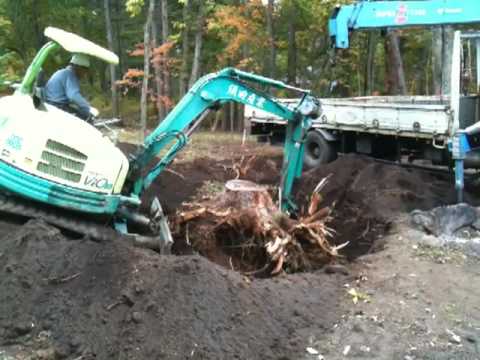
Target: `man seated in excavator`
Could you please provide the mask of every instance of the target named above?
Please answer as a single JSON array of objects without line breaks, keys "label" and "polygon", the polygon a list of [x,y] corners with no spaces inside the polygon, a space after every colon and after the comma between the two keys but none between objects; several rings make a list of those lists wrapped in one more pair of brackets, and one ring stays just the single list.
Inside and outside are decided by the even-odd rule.
[{"label": "man seated in excavator", "polygon": [[44,91],[45,101],[50,104],[55,106],[60,109],[73,114],[82,119],[89,121],[98,116],[98,110],[90,105],[88,101],[81,94],[80,89],[79,80],[86,76],[90,66],[90,60],[88,55],[78,53],[73,55],[68,66],[55,72],[48,81],[45,86]]}]

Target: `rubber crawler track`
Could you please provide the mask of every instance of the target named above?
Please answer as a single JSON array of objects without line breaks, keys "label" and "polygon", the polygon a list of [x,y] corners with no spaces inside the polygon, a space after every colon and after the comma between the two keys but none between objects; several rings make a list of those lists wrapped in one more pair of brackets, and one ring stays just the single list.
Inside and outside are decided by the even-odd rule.
[{"label": "rubber crawler track", "polygon": [[6,196],[5,194],[0,194],[0,212],[11,214],[27,218],[39,218],[52,225],[72,232],[90,237],[92,240],[100,242],[110,241],[121,236],[119,233],[103,224],[97,223],[92,220],[82,219],[78,219],[78,214],[69,213],[67,210],[42,207],[39,205],[17,197]]}]

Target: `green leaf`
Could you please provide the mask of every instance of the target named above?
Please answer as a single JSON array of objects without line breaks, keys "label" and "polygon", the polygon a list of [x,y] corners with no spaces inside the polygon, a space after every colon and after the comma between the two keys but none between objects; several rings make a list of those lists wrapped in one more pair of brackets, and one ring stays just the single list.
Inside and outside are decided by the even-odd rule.
[{"label": "green leaf", "polygon": [[144,5],[144,0],[127,0],[126,3],[126,9],[128,13],[129,13],[131,17],[138,16],[141,12],[142,8]]}]

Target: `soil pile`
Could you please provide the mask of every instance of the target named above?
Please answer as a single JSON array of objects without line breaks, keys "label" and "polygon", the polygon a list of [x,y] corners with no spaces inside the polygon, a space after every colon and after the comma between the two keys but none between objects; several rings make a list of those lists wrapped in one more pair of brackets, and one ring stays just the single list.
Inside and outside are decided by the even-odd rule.
[{"label": "soil pile", "polygon": [[351,242],[344,250],[344,254],[350,259],[375,250],[383,244],[374,242],[388,230],[390,221],[400,213],[407,213],[415,209],[430,209],[434,207],[455,202],[455,192],[453,180],[449,174],[417,169],[411,169],[390,164],[386,164],[367,157],[356,155],[345,155],[334,162],[305,173],[295,187],[295,196],[297,203],[304,204],[320,179],[330,175],[329,182],[322,191],[326,205],[333,204],[332,221],[330,225],[336,232],[333,241],[337,244]]},{"label": "soil pile", "polygon": [[[404,167],[380,162],[370,158],[357,155],[350,154],[341,157],[336,161],[305,173],[295,187],[296,193],[296,198],[299,203],[304,203],[305,199],[316,185],[319,179],[331,175],[329,182],[322,192],[327,203],[336,201],[338,210],[348,203],[362,207],[366,211],[377,217],[388,219],[400,213],[405,213],[417,209],[428,209],[456,201],[453,176],[444,172]],[[473,201],[467,193],[467,200]]]},{"label": "soil pile", "polygon": [[[158,196],[163,205],[165,203],[165,211],[170,214],[175,212],[181,205],[185,201],[192,200],[198,193],[203,184],[209,181],[223,183],[229,180],[234,179],[238,176],[243,179],[252,181],[260,184],[275,185],[279,183],[281,166],[281,157],[271,159],[263,157],[252,156],[245,160],[223,160],[219,161],[209,158],[198,158],[188,163],[177,163],[172,166],[172,171],[165,171],[143,195],[145,204],[148,204],[154,196]],[[239,175],[239,164],[246,165]]]},{"label": "soil pile", "polygon": [[101,244],[85,240],[69,240],[56,229],[38,220],[32,220],[21,227],[13,227],[3,233],[0,243],[0,349],[10,356],[34,352],[39,359],[236,359],[297,359],[303,356],[309,335],[314,334],[320,338],[331,327],[338,316],[338,302],[344,291],[337,285],[341,280],[324,274],[304,274],[281,279],[251,282],[237,273],[221,268],[198,256],[175,257],[159,255],[149,250],[133,248],[127,244],[116,241]]}]

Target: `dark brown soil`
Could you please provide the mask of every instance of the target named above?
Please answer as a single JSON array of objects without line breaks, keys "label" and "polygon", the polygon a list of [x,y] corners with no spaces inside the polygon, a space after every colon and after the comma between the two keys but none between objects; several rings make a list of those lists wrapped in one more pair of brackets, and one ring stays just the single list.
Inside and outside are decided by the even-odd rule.
[{"label": "dark brown soil", "polygon": [[311,331],[320,336],[332,326],[337,317],[341,289],[337,285],[341,279],[323,274],[302,275],[273,280],[252,282],[237,273],[225,270],[198,256],[178,257],[160,256],[153,252],[137,249],[119,241],[101,245],[85,240],[73,241],[66,238],[56,229],[38,220],[32,220],[25,225],[5,233],[0,242],[0,347],[6,347],[21,344],[32,344],[41,332],[52,334],[47,348],[56,352],[56,358],[115,359],[297,359],[298,353],[303,353],[304,334]]},{"label": "dark brown soil", "polygon": [[[227,161],[223,160],[219,161],[209,158],[198,158],[189,163],[182,163],[174,164],[173,168],[174,172],[167,171],[144,193],[144,200],[145,204],[149,203],[152,197],[158,196],[161,202],[166,205],[166,213],[174,213],[180,206],[185,201],[191,200],[198,192],[200,188],[206,181],[225,182],[234,178],[237,175],[233,169],[236,160]],[[259,157],[255,157],[244,179],[253,181],[257,183],[271,185],[278,184],[280,176],[281,162],[281,157],[271,158]]]},{"label": "dark brown soil", "polygon": [[[320,271],[261,280],[247,278],[198,256],[160,256],[152,251],[135,248],[119,241],[102,244],[84,240],[73,240],[38,219],[19,225],[2,215],[0,230],[0,356],[4,350],[12,356],[24,350],[42,359],[290,359],[303,359],[310,339],[325,339],[341,317],[340,305],[345,299],[344,283],[355,278],[338,274],[328,275]],[[357,156],[346,156],[321,169],[307,172],[297,186],[296,198],[301,205],[320,179],[332,173],[329,183],[323,191],[325,204],[336,203],[331,226],[336,232],[335,243],[351,242],[344,252],[348,260],[375,250],[376,240],[386,231],[393,216],[416,208],[425,209],[453,201],[454,195],[451,179],[446,176],[382,164]],[[233,177],[232,162],[219,161],[203,158],[190,163],[174,164],[173,170],[183,176],[166,171],[146,195],[146,200],[157,195],[171,213],[184,201],[191,200],[206,180],[224,181]],[[277,184],[279,176],[280,160],[258,157],[245,178],[267,184]],[[44,353],[54,354],[45,358]]]},{"label": "dark brown soil", "polygon": [[[298,204],[305,204],[307,198],[321,179],[330,176],[328,183],[322,192],[325,204],[334,204],[333,220],[331,226],[335,232],[334,242],[339,245],[348,241],[350,245],[345,248],[344,254],[351,260],[379,248],[383,245],[375,242],[389,229],[391,220],[400,213],[407,213],[415,209],[427,210],[437,206],[454,203],[456,198],[452,176],[447,173],[433,172],[426,170],[404,168],[396,165],[378,162],[370,158],[356,155],[347,155],[334,162],[317,169],[305,173],[295,187],[296,191],[295,197]],[[467,193],[467,200],[474,202],[473,198]]]}]

